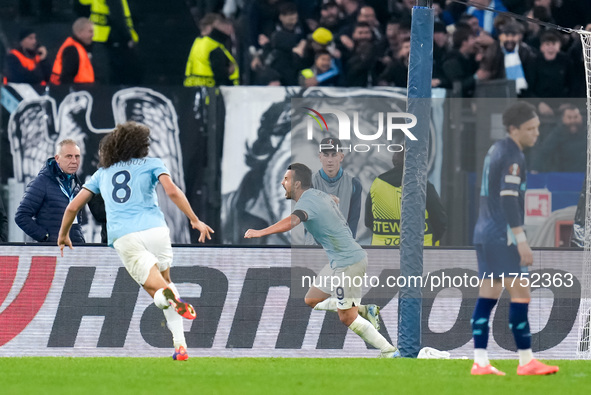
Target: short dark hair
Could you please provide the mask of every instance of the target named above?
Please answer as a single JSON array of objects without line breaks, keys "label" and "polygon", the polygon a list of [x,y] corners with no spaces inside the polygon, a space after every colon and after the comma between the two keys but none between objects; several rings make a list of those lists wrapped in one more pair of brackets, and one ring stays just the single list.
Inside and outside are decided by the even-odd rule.
[{"label": "short dark hair", "polygon": [[552,21],[551,16],[547,8],[546,8],[542,6],[536,6],[532,8],[533,12],[533,18],[543,22],[550,22]]},{"label": "short dark hair", "polygon": [[290,15],[298,13],[298,10],[296,4],[292,2],[285,2],[280,5],[278,9],[279,13],[279,15]]},{"label": "short dark hair", "polygon": [[355,22],[354,29],[352,30],[356,30],[358,28],[367,28],[371,30],[371,26],[366,22],[357,22],[356,24]]},{"label": "short dark hair", "polygon": [[510,106],[504,111],[503,116],[503,124],[508,132],[511,125],[518,128],[524,123],[536,117],[537,117],[536,109],[532,104],[522,101],[518,101]]},{"label": "short dark hair", "polygon": [[561,105],[560,105],[558,110],[561,116],[564,116],[564,113],[568,110],[572,111],[573,110],[580,110],[578,107],[571,103],[565,103]]},{"label": "short dark hair", "polygon": [[549,42],[553,43],[558,42],[562,44],[562,36],[557,32],[553,30],[546,30],[545,32],[541,34],[540,39],[540,44],[547,42]]},{"label": "short dark hair", "polygon": [[300,181],[302,189],[309,189],[312,184],[312,173],[310,169],[306,165],[299,163],[293,163],[288,166],[287,170],[293,170],[293,182]]},{"label": "short dark hair", "polygon": [[323,55],[327,55],[332,57],[332,56],[328,50],[324,49],[320,49],[315,52],[314,57],[315,61],[319,57]]},{"label": "short dark hair", "polygon": [[321,7],[321,10],[325,10],[329,8],[336,7],[338,7],[338,4],[333,0],[329,0],[323,3]]},{"label": "short dark hair", "polygon": [[471,14],[463,13],[460,17],[456,24],[456,26],[459,24],[464,24],[469,25],[469,21],[475,18],[477,18],[475,15]]},{"label": "short dark hair", "polygon": [[459,49],[465,41],[467,41],[470,37],[474,36],[472,29],[468,24],[462,24],[458,23],[454,32],[452,36],[452,44],[454,49]]}]

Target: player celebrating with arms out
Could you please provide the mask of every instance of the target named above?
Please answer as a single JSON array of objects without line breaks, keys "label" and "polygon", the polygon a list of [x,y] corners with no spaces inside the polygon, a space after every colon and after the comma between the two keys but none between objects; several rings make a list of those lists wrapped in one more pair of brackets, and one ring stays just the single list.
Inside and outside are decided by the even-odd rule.
[{"label": "player celebrating with arms out", "polygon": [[244,238],[255,238],[288,231],[303,222],[306,229],[326,251],[330,261],[317,276],[322,279],[337,277],[345,280],[333,290],[330,281],[319,281],[325,285],[319,288],[311,287],[305,297],[305,303],[317,310],[337,311],[340,321],[364,340],[381,351],[380,358],[393,358],[401,356],[399,350],[387,341],[378,331],[378,310],[375,305],[361,306],[361,287],[356,287],[353,278],[365,276],[367,264],[367,254],[355,241],[345,219],[331,196],[324,192],[311,188],[312,180],[312,172],[306,165],[294,163],[288,167],[282,182],[286,198],[296,200],[293,214],[262,230],[247,229]]},{"label": "player celebrating with arms out", "polygon": [[524,221],[524,198],[526,187],[526,170],[523,149],[532,147],[538,138],[540,121],[533,106],[524,102],[516,102],[503,112],[503,123],[508,133],[508,137],[495,143],[489,150],[485,158],[481,186],[479,215],[474,234],[474,242],[477,254],[479,275],[482,279],[479,290],[479,295],[471,321],[474,341],[474,363],[471,371],[472,375],[506,375],[490,365],[487,352],[490,315],[505,286],[510,295],[509,326],[513,333],[519,356],[518,375],[542,375],[556,373],[559,367],[546,365],[533,358],[531,346],[531,335],[528,317],[528,307],[530,300],[530,291],[527,273],[533,262],[533,255],[526,238],[523,227]]},{"label": "player celebrating with arms out", "polygon": [[196,317],[194,307],[180,299],[177,289],[170,279],[170,268],[172,261],[172,251],[169,231],[162,212],[157,203],[156,186],[159,181],[168,196],[190,220],[192,228],[200,231],[199,242],[204,242],[205,238],[210,239],[213,231],[208,225],[200,221],[192,209],[184,193],[174,184],[167,169],[160,158],[148,158],[150,130],[144,125],[133,122],[128,122],[119,125],[101,141],[99,150],[100,168],[83,187],[79,194],[66,208],[58,238],[58,243],[63,257],[64,246],[72,247],[69,232],[76,215],[91,199],[96,194],[101,194],[105,202],[107,221],[108,244],[115,249],[132,278],[146,290],[154,300],[155,305],[163,310],[169,329],[172,333],[175,350],[173,360],[188,360],[182,317],[192,320]]}]

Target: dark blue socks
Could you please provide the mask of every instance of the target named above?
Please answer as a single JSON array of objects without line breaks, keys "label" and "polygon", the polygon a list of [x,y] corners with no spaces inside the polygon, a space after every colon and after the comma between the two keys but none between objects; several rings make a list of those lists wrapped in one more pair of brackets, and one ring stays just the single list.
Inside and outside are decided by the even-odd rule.
[{"label": "dark blue socks", "polygon": [[[489,318],[492,310],[497,302],[497,299],[478,298],[471,321],[473,338],[474,340],[474,347],[478,349],[487,349],[489,330]],[[527,309],[526,314],[527,316]]]},{"label": "dark blue socks", "polygon": [[531,348],[531,337],[530,328],[528,320],[528,303],[516,303],[512,302],[510,305],[509,316],[509,328],[512,330],[517,348],[521,350]]}]

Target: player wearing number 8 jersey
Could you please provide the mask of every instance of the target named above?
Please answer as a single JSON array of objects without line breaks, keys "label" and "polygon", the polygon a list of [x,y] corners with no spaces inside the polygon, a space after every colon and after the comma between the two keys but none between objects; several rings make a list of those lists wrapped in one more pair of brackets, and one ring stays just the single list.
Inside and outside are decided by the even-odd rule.
[{"label": "player wearing number 8 jersey", "polygon": [[118,126],[101,141],[99,152],[100,168],[83,187],[80,193],[66,208],[58,238],[58,242],[62,255],[65,246],[72,248],[68,233],[77,212],[96,194],[101,194],[106,205],[108,244],[116,250],[128,272],[154,299],[156,306],[163,310],[169,328],[172,333],[175,350],[173,360],[184,360],[188,358],[182,320],[181,316],[191,320],[197,316],[193,307],[180,299],[177,289],[170,279],[170,268],[172,261],[172,251],[168,228],[157,201],[156,188],[157,182],[161,183],[167,195],[189,219],[192,227],[201,231],[199,241],[204,242],[214,232],[209,226],[198,219],[182,191],[173,182],[168,171],[161,160],[157,158],[147,158],[149,150],[149,129],[145,126],[131,121]]},{"label": "player wearing number 8 jersey", "polygon": [[[380,356],[384,358],[400,357],[398,349],[392,345],[378,332],[377,317],[378,310],[376,305],[361,305],[361,284],[357,281],[365,275],[367,264],[367,254],[355,241],[346,220],[330,194],[312,188],[312,172],[306,165],[295,163],[289,166],[285,174],[282,184],[286,192],[285,197],[296,201],[293,214],[262,230],[247,229],[245,238],[262,237],[271,234],[289,231],[302,222],[306,229],[325,250],[330,261],[318,274],[319,281],[314,280],[314,285],[321,284],[317,287],[313,285],[305,296],[305,303],[317,310],[337,311],[340,321],[365,341],[381,351]],[[330,278],[342,279],[342,283],[333,289]]]},{"label": "player wearing number 8 jersey", "polygon": [[524,102],[517,102],[509,107],[503,114],[503,123],[509,136],[505,139],[497,142],[490,148],[485,158],[481,186],[479,215],[474,234],[479,273],[482,279],[479,290],[479,295],[471,321],[474,344],[474,362],[471,373],[475,375],[505,375],[490,365],[487,352],[490,314],[505,287],[510,295],[509,326],[513,333],[519,356],[518,375],[539,375],[556,373],[559,367],[546,365],[533,358],[531,346],[531,335],[528,317],[528,307],[530,300],[529,284],[520,280],[512,281],[513,277],[527,271],[527,267],[533,264],[533,256],[524,232],[524,198],[526,186],[526,176],[525,161],[522,151],[534,145],[539,135],[540,122],[533,106]]}]

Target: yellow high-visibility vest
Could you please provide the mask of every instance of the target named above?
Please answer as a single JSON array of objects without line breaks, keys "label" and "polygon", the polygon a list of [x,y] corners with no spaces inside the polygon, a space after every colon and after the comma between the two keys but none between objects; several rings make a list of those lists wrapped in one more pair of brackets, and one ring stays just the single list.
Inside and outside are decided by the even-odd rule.
[{"label": "yellow high-visibility vest", "polygon": [[226,49],[224,45],[214,40],[207,36],[202,37],[198,37],[194,42],[187,62],[185,75],[184,86],[205,86],[212,87],[216,85],[212,68],[209,59],[210,52],[220,47],[230,61],[234,66],[234,72],[228,77],[234,85],[239,85],[239,68],[236,61],[230,52]]},{"label": "yellow high-visibility vest", "polygon": [[[94,25],[94,32],[93,41],[98,42],[107,42],[110,34],[111,28],[109,20],[110,12],[109,8],[105,0],[79,0],[81,4],[86,5],[91,4],[91,12],[90,19]],[[139,40],[137,33],[134,29],[133,23],[127,0],[121,0],[122,5],[127,26],[128,26],[133,41],[137,43]]]},{"label": "yellow high-visibility vest", "polygon": [[[370,196],[372,204],[373,223],[372,236],[372,245],[400,246],[400,225],[402,194],[402,188],[394,186],[377,177],[372,184],[370,191]],[[432,231],[427,210],[425,210],[425,219],[424,246],[433,246],[433,238]]]}]

